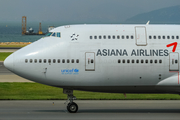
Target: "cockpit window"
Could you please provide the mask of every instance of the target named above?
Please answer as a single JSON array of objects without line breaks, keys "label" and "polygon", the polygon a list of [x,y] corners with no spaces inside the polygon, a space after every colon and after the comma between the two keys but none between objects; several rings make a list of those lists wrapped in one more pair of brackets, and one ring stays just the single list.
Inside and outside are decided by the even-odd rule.
[{"label": "cockpit window", "polygon": [[54,32],[49,36],[58,37],[60,38],[61,37],[61,33],[59,32]]},{"label": "cockpit window", "polygon": [[49,36],[53,33],[51,32],[50,32],[45,35],[48,36]]},{"label": "cockpit window", "polygon": [[60,37],[60,33],[57,33],[57,37]]},{"label": "cockpit window", "polygon": [[56,35],[56,33],[54,33],[51,35],[55,37]]}]

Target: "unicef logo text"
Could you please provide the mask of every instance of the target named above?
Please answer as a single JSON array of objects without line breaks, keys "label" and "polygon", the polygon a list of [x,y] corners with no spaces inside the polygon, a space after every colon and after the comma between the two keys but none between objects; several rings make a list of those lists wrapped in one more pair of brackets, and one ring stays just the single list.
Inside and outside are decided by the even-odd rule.
[{"label": "unicef logo text", "polygon": [[74,75],[79,74],[79,69],[73,69],[75,68],[71,69],[63,69],[61,70],[61,74],[68,75]]}]

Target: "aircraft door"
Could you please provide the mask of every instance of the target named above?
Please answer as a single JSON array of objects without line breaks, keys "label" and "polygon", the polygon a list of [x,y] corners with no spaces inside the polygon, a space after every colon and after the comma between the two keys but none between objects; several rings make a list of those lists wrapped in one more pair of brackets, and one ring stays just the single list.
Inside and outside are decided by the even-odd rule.
[{"label": "aircraft door", "polygon": [[144,27],[135,27],[136,39],[136,45],[139,46],[146,46],[147,45],[147,41],[146,28]]},{"label": "aircraft door", "polygon": [[173,71],[179,71],[179,53],[175,52],[174,53],[170,53],[169,56],[170,57],[169,61],[170,59],[169,63],[169,67],[170,69],[168,70]]},{"label": "aircraft door", "polygon": [[93,52],[86,52],[85,55],[85,71],[95,71],[95,53]]}]

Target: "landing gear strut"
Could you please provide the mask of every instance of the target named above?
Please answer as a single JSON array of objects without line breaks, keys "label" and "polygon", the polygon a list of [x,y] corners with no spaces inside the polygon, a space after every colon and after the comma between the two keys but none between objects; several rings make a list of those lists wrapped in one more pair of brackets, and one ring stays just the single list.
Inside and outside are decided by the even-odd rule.
[{"label": "landing gear strut", "polygon": [[71,113],[76,113],[78,110],[78,105],[74,102],[72,101],[77,99],[75,98],[77,97],[73,96],[73,90],[63,89],[63,93],[66,94],[67,94],[68,99],[66,103],[68,102],[67,106],[67,110]]}]

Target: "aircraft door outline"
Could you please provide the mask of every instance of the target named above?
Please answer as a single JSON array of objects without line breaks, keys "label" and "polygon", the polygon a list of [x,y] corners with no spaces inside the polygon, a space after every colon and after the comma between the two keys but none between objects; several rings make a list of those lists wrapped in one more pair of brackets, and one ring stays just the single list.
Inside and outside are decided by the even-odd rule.
[{"label": "aircraft door outline", "polygon": [[176,52],[171,53],[173,52],[169,53],[169,71],[179,71],[179,54],[180,53]]},{"label": "aircraft door outline", "polygon": [[142,27],[144,26],[140,27],[135,27],[135,31],[136,43],[137,46],[146,46],[147,44],[147,36],[146,27]]},{"label": "aircraft door outline", "polygon": [[95,71],[95,53],[93,52],[86,52],[85,55],[85,71]]}]

